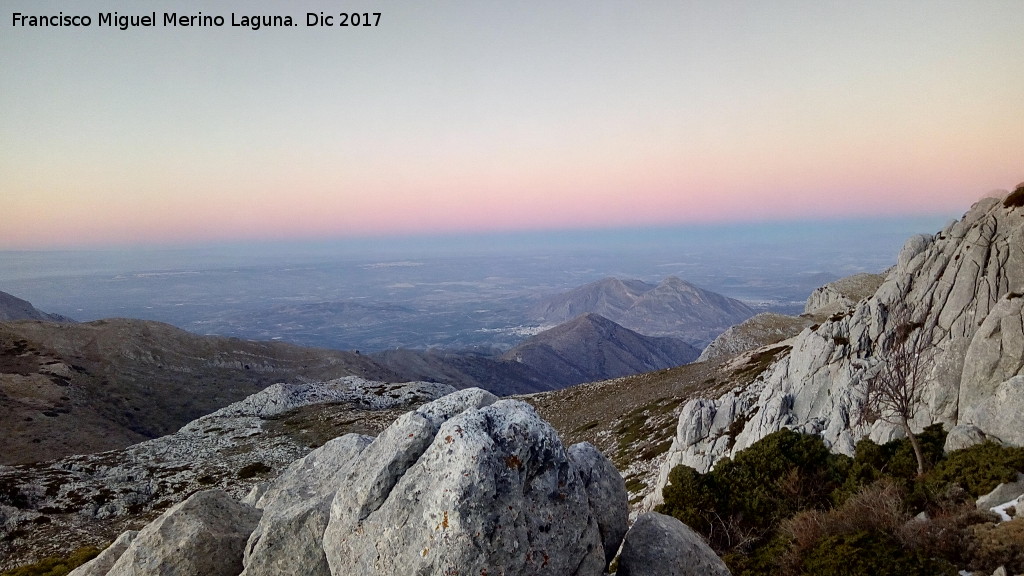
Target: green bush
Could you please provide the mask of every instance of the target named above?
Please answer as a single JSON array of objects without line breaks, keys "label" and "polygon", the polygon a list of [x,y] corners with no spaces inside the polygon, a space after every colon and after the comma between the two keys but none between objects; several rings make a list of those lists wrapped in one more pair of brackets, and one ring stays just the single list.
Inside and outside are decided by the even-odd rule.
[{"label": "green bush", "polygon": [[66,557],[49,557],[32,564],[23,566],[4,572],[0,576],[65,576],[74,569],[94,558],[102,551],[99,547],[87,546],[76,550]]},{"label": "green bush", "polygon": [[975,498],[988,493],[1001,483],[1015,481],[1018,472],[1024,471],[1024,448],[1002,446],[989,441],[963,449],[951,452],[946,459],[938,464],[929,476],[929,480],[936,485],[954,483],[959,485]]},{"label": "green bush", "polygon": [[884,533],[875,531],[860,531],[855,533],[834,535],[824,538],[810,552],[802,562],[803,573],[819,576],[922,576],[955,575],[957,570],[946,562],[929,560],[903,547],[897,539]]},{"label": "green bush", "polygon": [[[880,445],[866,439],[857,444],[854,458],[829,453],[820,437],[784,430],[774,433],[735,455],[734,459],[723,459],[706,475],[683,465],[672,469],[660,511],[676,517],[704,536],[736,576],[755,576],[763,574],[824,575],[955,574],[954,564],[991,571],[1000,563],[1017,567],[1024,563],[1024,519],[996,526],[990,514],[974,509],[973,498],[992,490],[998,483],[1013,480],[1024,467],[1024,449],[983,444],[945,455],[943,449],[946,434],[937,423],[917,434],[929,471],[919,479],[910,440],[903,439]],[[926,509],[931,519],[909,522],[912,515]]]},{"label": "green bush", "polygon": [[665,502],[659,511],[676,517],[703,535],[716,550],[749,549],[774,531],[780,521],[803,509],[829,507],[831,493],[845,480],[850,459],[846,456],[831,454],[819,436],[801,434],[785,429],[769,435],[736,455],[734,460],[724,459],[708,474],[702,475],[685,466],[676,467],[670,474],[670,483],[663,492]]}]

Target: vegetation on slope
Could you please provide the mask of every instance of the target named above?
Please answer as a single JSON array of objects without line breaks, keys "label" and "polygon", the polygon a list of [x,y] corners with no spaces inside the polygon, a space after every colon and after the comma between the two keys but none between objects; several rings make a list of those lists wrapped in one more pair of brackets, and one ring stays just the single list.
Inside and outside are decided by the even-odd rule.
[{"label": "vegetation on slope", "polygon": [[854,458],[830,453],[819,437],[783,430],[770,435],[704,474],[683,465],[672,470],[660,512],[671,514],[701,533],[726,561],[734,575],[784,574],[789,575],[917,575],[956,574],[955,566],[990,572],[1002,565],[1012,573],[1024,572],[1024,539],[1013,537],[1024,533],[1024,517],[998,525],[994,514],[976,509],[973,499],[1012,479],[1024,468],[1024,450],[988,443],[943,455],[945,435],[940,425],[933,425],[918,436],[929,463],[929,471],[919,478],[912,446],[906,439],[879,445],[867,439],[859,442]]}]

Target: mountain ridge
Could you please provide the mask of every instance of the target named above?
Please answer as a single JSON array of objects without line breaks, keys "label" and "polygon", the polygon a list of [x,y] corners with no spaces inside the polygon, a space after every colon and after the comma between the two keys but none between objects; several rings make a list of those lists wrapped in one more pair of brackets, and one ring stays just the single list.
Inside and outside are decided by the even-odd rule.
[{"label": "mountain ridge", "polygon": [[696,286],[671,275],[655,285],[638,280],[625,280],[609,277],[545,299],[531,307],[528,313],[532,319],[541,322],[564,322],[585,313],[596,313],[626,328],[648,336],[670,336],[680,338],[701,349],[719,334],[731,326],[754,315],[754,311],[742,302]]}]

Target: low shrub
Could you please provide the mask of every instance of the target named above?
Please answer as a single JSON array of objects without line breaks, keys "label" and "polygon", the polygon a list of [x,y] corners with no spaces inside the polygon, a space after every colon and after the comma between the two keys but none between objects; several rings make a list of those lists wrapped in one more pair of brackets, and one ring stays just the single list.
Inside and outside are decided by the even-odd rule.
[{"label": "low shrub", "polygon": [[878,531],[861,531],[850,534],[838,534],[824,538],[808,553],[801,563],[803,573],[819,576],[924,576],[953,575],[957,573],[953,566],[941,560],[931,560],[903,547],[895,537]]},{"label": "low shrub", "polygon": [[929,476],[930,481],[935,484],[954,483],[959,485],[975,498],[990,492],[1001,483],[1015,481],[1019,472],[1024,471],[1024,448],[1003,446],[992,442],[986,442],[952,452],[943,461],[938,464]]},{"label": "low shrub", "polygon": [[829,507],[831,493],[842,483],[849,465],[849,457],[830,453],[819,436],[801,434],[784,428],[764,438],[736,455],[735,460],[724,459],[709,473],[703,475],[685,466],[676,467],[670,474],[670,483],[663,492],[665,502],[659,511],[675,516],[708,539],[713,548],[720,552],[735,549],[748,550],[774,531],[780,521],[804,509]]},{"label": "low shrub", "polygon": [[46,558],[33,564],[23,566],[4,572],[0,576],[65,576],[73,570],[97,556],[103,550],[93,546],[86,546],[76,550],[66,557],[55,556]]},{"label": "low shrub", "polygon": [[1004,566],[1009,574],[1019,574],[1024,573],[1024,519],[1018,518],[1011,521],[997,524],[978,524],[970,527],[971,538],[968,543],[967,557],[969,569],[991,573],[1000,566]]}]

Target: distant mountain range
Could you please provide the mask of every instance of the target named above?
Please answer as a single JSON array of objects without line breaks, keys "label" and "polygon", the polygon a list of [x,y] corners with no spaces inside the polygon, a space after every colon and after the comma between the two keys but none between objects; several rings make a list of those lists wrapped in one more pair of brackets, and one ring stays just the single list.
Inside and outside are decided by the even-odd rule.
[{"label": "distant mountain range", "polygon": [[680,338],[701,349],[724,330],[754,315],[755,311],[741,302],[701,288],[675,277],[668,277],[657,285],[637,280],[623,280],[616,278],[606,278],[561,294],[546,298],[532,307],[527,314],[532,320],[543,323],[561,323],[586,313],[595,313],[627,328],[648,336],[670,336]]},{"label": "distant mountain range", "polygon": [[[537,307],[546,322],[578,310],[583,311],[555,327],[528,338],[503,354],[442,350],[392,350],[372,355],[296,346],[280,342],[258,342],[214,336],[200,336],[154,321],[115,319],[81,323],[37,310],[30,302],[0,292],[0,406],[9,416],[0,422],[4,445],[0,450],[0,464],[34,461],[116,448],[172,432],[185,423],[278,382],[310,382],[353,375],[384,382],[423,381],[447,384],[457,388],[482,387],[500,395],[532,393],[678,366],[696,360],[700,350],[679,336],[651,336],[658,332],[709,338],[717,335],[732,318],[746,318],[752,312],[741,303],[670,277],[656,286],[639,281],[610,278],[551,298]],[[626,328],[591,308],[628,320],[645,331]],[[369,322],[374,312],[365,307]]]},{"label": "distant mountain range", "polygon": [[378,353],[371,356],[403,379],[443,382],[458,387],[479,386],[503,395],[560,389],[580,383],[617,377],[682,365],[697,358],[699,350],[679,339],[664,337],[648,337],[625,328],[597,314],[586,314],[531,337],[499,357],[488,356],[467,352],[399,350]]}]

